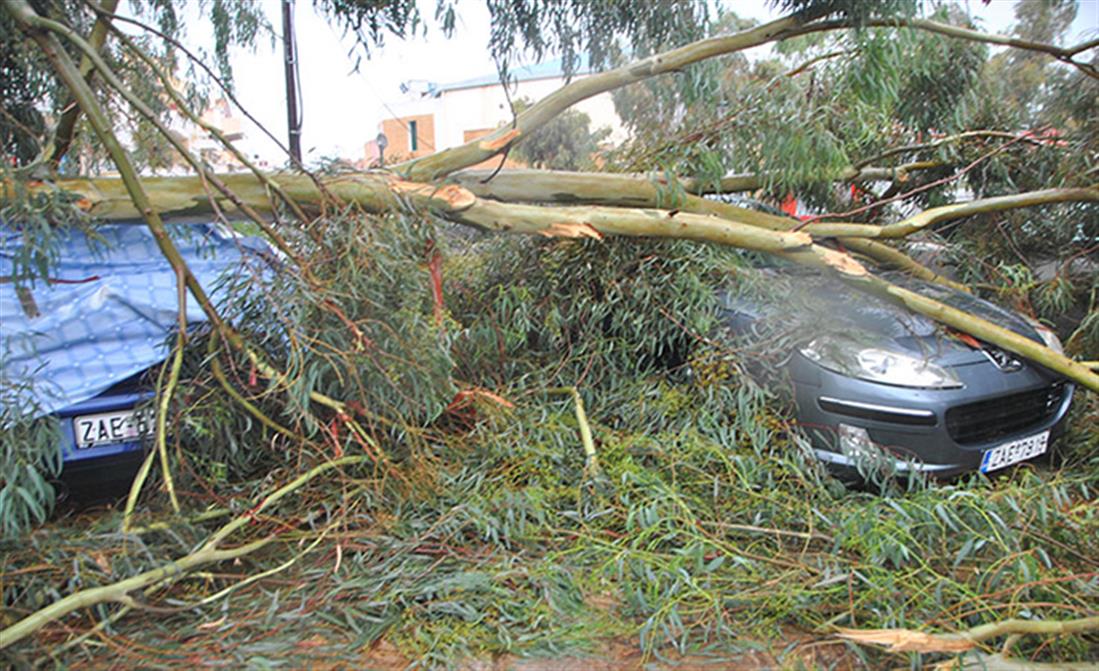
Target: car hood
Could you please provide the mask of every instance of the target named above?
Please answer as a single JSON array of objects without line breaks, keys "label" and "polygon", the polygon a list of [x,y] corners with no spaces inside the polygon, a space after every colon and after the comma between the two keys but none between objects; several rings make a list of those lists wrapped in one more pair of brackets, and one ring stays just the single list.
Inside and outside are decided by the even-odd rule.
[{"label": "car hood", "polygon": [[[855,341],[879,345],[885,340],[894,348],[921,358],[932,358],[941,365],[965,365],[990,361],[984,353],[968,344],[934,320],[883,299],[858,290],[836,279],[815,274],[783,273],[782,305],[763,304],[758,299],[741,296],[726,299],[726,307],[735,313],[748,314],[754,319],[794,318],[806,334],[806,341],[827,333],[842,335]],[[1036,330],[1021,316],[978,297],[948,287],[919,280],[901,273],[883,273],[881,277],[895,284],[974,315],[1038,342],[1042,342]]]}]

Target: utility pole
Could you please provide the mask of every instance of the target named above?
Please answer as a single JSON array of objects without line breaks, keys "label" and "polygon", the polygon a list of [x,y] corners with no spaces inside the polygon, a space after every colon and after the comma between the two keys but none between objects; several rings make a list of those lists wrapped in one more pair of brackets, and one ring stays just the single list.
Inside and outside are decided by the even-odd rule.
[{"label": "utility pole", "polygon": [[295,164],[300,167],[302,163],[301,144],[301,131],[302,127],[301,110],[299,105],[300,97],[298,58],[297,47],[293,21],[293,10],[294,0],[282,0],[283,39],[289,145],[290,154]]}]

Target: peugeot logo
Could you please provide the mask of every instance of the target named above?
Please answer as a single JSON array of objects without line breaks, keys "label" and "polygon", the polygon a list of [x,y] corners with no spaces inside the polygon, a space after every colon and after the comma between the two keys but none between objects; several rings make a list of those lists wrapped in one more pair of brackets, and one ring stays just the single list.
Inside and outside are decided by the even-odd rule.
[{"label": "peugeot logo", "polygon": [[1007,373],[1016,372],[1022,369],[1024,365],[1022,361],[1016,358],[1011,354],[1000,349],[989,347],[984,347],[981,352],[1001,371]]}]

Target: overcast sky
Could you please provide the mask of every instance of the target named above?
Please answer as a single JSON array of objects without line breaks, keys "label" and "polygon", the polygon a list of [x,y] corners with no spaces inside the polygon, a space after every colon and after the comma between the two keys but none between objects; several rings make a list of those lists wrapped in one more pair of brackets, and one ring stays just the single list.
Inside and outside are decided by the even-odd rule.
[{"label": "overcast sky", "polygon": [[[367,56],[355,51],[355,43],[324,22],[314,11],[312,0],[295,0],[295,16],[304,107],[302,144],[307,164],[323,156],[361,159],[364,143],[376,136],[381,118],[393,115],[385,107],[402,99],[399,84],[409,80],[423,80],[442,83],[462,80],[496,71],[487,51],[489,32],[488,14],[483,2],[468,0],[458,3],[459,14],[455,34],[448,40],[429,26],[427,35],[404,41],[394,38],[387,39],[384,46]],[[238,96],[247,109],[285,143],[286,131],[285,93],[281,42],[271,49],[266,41],[253,53],[239,50],[232,55]],[[1014,0],[969,0],[965,3],[981,28],[990,32],[1006,32],[1013,20]],[[1087,32],[1099,31],[1099,0],[1081,0],[1072,32],[1078,37]],[[276,165],[284,160],[274,145],[253,128],[248,127],[244,149]],[[726,4],[741,16],[764,20],[777,16],[764,0],[726,0]],[[281,31],[281,0],[255,0],[261,2],[274,28]],[[422,14],[429,19],[434,15],[435,0],[420,0]],[[197,22],[191,38],[200,38],[202,22]],[[353,70],[357,54],[361,57],[358,71]]]}]

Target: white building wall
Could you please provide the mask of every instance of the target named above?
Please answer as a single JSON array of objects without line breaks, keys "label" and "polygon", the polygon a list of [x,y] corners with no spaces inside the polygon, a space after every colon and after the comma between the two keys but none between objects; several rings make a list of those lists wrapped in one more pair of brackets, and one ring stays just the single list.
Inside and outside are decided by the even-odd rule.
[{"label": "white building wall", "polygon": [[[464,144],[464,132],[495,128],[511,121],[510,107],[501,85],[496,83],[489,85],[446,90],[435,97],[413,97],[391,102],[388,106],[389,112],[400,118],[417,115],[434,114],[435,129],[434,148],[440,150]],[[573,108],[590,116],[592,132],[605,128],[612,130],[606,141],[618,145],[628,137],[615,109],[610,94],[605,93],[578,103]],[[564,85],[564,80],[560,77],[521,81],[514,87],[511,99],[527,98],[536,102],[556,91]]]},{"label": "white building wall", "polygon": [[[462,144],[464,131],[498,127],[512,120],[510,108],[502,87],[498,84],[444,91],[436,101],[436,137],[441,149]],[[626,133],[615,111],[612,99],[608,92],[581,102],[574,106],[576,110],[587,114],[591,120],[592,131],[608,127],[611,131],[608,141],[617,144],[626,139]],[[536,102],[556,91],[565,83],[561,78],[522,81],[518,83],[511,96],[513,100],[527,98]]]}]

